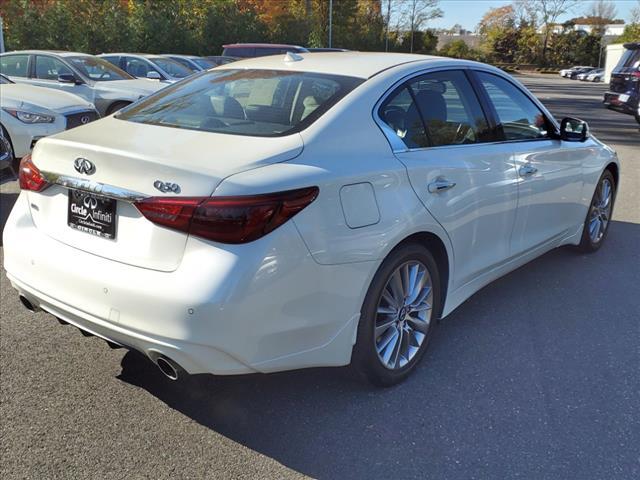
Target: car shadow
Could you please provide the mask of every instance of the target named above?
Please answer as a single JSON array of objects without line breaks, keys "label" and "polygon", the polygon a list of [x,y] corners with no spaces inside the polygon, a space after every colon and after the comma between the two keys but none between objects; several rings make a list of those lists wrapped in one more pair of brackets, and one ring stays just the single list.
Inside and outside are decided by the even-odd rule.
[{"label": "car shadow", "polygon": [[638,432],[632,434],[628,418],[633,418],[633,393],[640,390],[637,343],[638,302],[639,268],[640,225],[613,221],[605,247],[588,256],[569,248],[557,249],[494,282],[472,297],[439,324],[422,364],[406,382],[390,389],[376,389],[358,381],[348,368],[313,369],[265,375],[223,377],[196,375],[172,382],[164,378],[153,364],[136,352],[128,352],[123,358],[120,380],[144,389],[171,407],[211,430],[300,472],[316,478],[540,478],[553,472],[559,478],[610,477],[609,472],[631,472]]},{"label": "car shadow", "polygon": [[6,222],[11,211],[19,195],[18,193],[8,193],[0,192],[0,246],[3,246],[2,235]]}]

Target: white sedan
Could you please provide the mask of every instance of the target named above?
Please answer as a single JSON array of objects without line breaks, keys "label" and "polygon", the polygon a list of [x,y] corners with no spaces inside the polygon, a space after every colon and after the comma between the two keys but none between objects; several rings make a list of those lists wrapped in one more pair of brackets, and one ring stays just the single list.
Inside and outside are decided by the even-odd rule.
[{"label": "white sedan", "polygon": [[14,158],[21,158],[29,153],[36,141],[44,137],[96,120],[99,116],[93,105],[84,99],[72,94],[34,86],[14,83],[3,75],[0,75],[0,123],[8,154],[8,163]]},{"label": "white sedan", "polygon": [[511,76],[482,63],[416,55],[343,52],[262,57],[225,65],[165,89],[110,117],[39,142],[19,170],[22,190],[4,230],[5,269],[26,308],[43,310],[114,345],[142,351],[170,378],[186,373],[235,374],[350,364],[377,385],[389,385],[404,379],[422,358],[436,323],[486,284],[554,248],[572,244],[587,252],[598,250],[606,238],[619,179],[619,165],[615,152],[589,134],[586,123],[569,117],[558,123],[539,101]]}]

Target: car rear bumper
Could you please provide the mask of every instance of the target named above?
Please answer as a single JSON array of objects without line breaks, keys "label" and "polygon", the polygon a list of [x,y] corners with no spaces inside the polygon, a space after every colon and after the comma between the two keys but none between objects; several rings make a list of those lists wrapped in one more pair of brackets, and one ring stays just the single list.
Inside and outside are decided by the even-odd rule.
[{"label": "car rear bumper", "polygon": [[625,94],[614,92],[605,92],[603,102],[604,105],[611,109],[630,115],[637,115],[639,99],[637,95],[629,94]]},{"label": "car rear bumper", "polygon": [[189,373],[233,374],[274,371],[317,366],[333,366],[349,364],[361,303],[369,281],[377,265],[367,262],[346,265],[322,266],[315,263],[291,221],[260,240],[245,245],[223,246],[189,237],[183,261],[174,272],[163,272],[127,265],[84,252],[54,240],[36,228],[31,218],[27,195],[23,193],[19,197],[4,230],[5,267],[12,285],[33,304],[61,319],[97,336],[142,352],[153,360],[160,355],[169,357]]}]

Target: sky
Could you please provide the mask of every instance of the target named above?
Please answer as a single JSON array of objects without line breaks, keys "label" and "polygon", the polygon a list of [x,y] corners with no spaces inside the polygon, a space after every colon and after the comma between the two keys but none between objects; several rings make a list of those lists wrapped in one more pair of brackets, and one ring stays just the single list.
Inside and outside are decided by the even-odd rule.
[{"label": "sky", "polygon": [[[486,11],[490,8],[503,6],[513,3],[509,0],[440,0],[439,7],[444,13],[443,17],[429,22],[427,26],[431,28],[450,28],[456,24],[460,24],[463,28],[473,31]],[[630,17],[630,13],[633,7],[637,5],[637,0],[612,0],[617,9],[617,18],[628,21]],[[563,15],[559,20],[561,22],[584,14],[592,2],[587,0],[581,0],[579,4],[568,14]]]}]

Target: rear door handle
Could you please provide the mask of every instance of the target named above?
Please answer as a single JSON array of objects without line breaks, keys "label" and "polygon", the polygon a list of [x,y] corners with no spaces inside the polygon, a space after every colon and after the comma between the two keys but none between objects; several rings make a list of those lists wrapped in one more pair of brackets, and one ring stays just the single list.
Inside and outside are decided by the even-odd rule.
[{"label": "rear door handle", "polygon": [[448,190],[456,186],[456,182],[451,182],[441,178],[439,178],[433,182],[428,185],[428,191],[431,193],[440,193]]},{"label": "rear door handle", "polygon": [[519,174],[522,178],[523,177],[529,176],[535,174],[538,170],[537,168],[530,164],[524,164],[526,165],[522,165],[519,169]]}]

